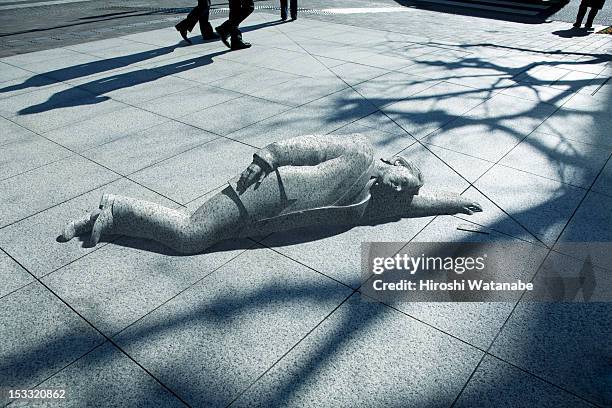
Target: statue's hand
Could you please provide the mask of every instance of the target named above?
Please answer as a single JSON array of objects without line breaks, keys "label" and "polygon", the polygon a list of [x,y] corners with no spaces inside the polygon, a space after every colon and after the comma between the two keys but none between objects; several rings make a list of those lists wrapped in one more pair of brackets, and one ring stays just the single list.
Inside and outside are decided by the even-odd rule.
[{"label": "statue's hand", "polygon": [[264,170],[260,165],[256,163],[251,163],[247,169],[242,172],[239,179],[237,183],[237,188],[239,195],[246,191],[247,188],[254,184],[262,181],[267,174]]}]

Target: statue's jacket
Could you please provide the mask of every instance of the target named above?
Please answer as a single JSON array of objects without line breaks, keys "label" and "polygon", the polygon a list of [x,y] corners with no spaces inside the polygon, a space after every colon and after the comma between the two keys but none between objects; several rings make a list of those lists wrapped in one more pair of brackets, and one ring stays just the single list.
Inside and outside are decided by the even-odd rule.
[{"label": "statue's jacket", "polygon": [[237,178],[231,179],[225,193],[230,196],[239,209],[242,216],[237,236],[260,235],[275,231],[297,228],[304,226],[353,223],[363,215],[370,199],[370,187],[375,180],[374,175],[375,167],[372,147],[367,138],[361,135],[323,136],[309,135],[277,142],[269,145],[254,154],[254,161],[264,163],[268,173],[264,179],[240,194],[236,184]]}]

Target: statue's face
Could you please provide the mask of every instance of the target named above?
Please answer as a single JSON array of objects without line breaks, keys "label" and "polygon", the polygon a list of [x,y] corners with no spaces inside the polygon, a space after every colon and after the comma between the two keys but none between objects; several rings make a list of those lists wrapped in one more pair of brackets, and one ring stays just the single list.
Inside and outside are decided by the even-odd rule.
[{"label": "statue's face", "polygon": [[413,190],[423,185],[422,178],[418,170],[408,168],[398,163],[394,163],[392,164],[387,164],[384,168],[381,175],[382,183],[397,191]]}]

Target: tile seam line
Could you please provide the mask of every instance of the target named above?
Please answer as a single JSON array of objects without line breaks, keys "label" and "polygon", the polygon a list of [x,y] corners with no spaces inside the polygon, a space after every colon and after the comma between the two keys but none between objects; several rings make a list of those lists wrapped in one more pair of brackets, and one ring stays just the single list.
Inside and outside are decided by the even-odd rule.
[{"label": "tile seam line", "polygon": [[[89,90],[82,86],[85,84],[80,84],[76,85],[70,82],[63,80],[59,80],[50,76],[46,75],[48,73],[39,73],[7,63],[5,64],[10,65],[16,68],[29,72],[37,76],[41,76],[55,82],[47,86],[54,87],[62,85],[68,86],[73,89],[77,89],[94,97],[103,95],[105,94],[98,94]],[[290,107],[294,107],[291,105],[287,105],[249,94],[212,85],[210,83],[200,82],[196,80],[188,79],[171,74],[165,75],[162,77],[171,77],[192,83],[194,85],[185,89],[191,89],[206,85],[220,89],[237,93],[243,96],[247,96]],[[143,110],[146,110],[130,102],[113,97],[108,97],[108,99],[120,104],[126,105],[124,107],[113,109],[105,114],[110,114],[129,106]],[[41,133],[46,133],[71,126],[75,124],[82,123],[90,119],[83,119],[53,128],[49,129]],[[1,98],[2,100],[38,91],[34,88],[33,90]],[[137,102],[140,104],[146,103],[165,97],[163,96],[158,97]],[[139,67],[139,65],[135,65],[135,67],[152,70],[163,74],[163,71],[158,69],[158,67],[150,68]],[[221,103],[204,108],[193,113],[199,112],[220,104],[225,103],[221,101]],[[98,58],[100,57],[82,52],[78,52],[81,54]],[[168,95],[176,94],[180,92],[184,92],[185,90],[172,92]],[[239,63],[242,65],[253,67],[254,65]],[[131,67],[124,67],[119,70],[127,70]],[[156,112],[148,111],[159,116],[163,116]],[[307,76],[296,75],[296,77],[300,77],[309,78]],[[20,115],[14,115],[10,117],[12,118],[18,117]],[[276,71],[284,73],[289,73],[284,71],[276,70]],[[147,81],[143,83],[151,83],[154,81]],[[3,115],[2,115],[6,120],[10,119]],[[95,80],[97,76],[90,79]],[[106,74],[102,74],[99,76],[103,76]],[[99,60],[104,62],[104,59]],[[263,68],[262,66],[257,68]],[[290,81],[290,79],[284,82]],[[101,114],[100,116],[105,115]]]},{"label": "tile seam line", "polygon": [[[182,203],[178,202],[171,198],[144,185],[130,177],[139,172],[190,151],[201,147],[208,143],[224,138],[237,142],[250,147],[257,148],[242,141],[232,139],[214,132],[186,122],[161,115],[143,108],[127,103],[121,102],[128,107],[137,108],[164,118],[169,119],[165,123],[172,121],[186,125],[217,136],[216,138],[207,141],[168,157],[162,159],[154,163],[137,170],[124,175],[82,154],[54,140],[50,139],[43,134],[25,127],[9,118],[3,117],[7,120],[18,126],[35,134],[42,138],[74,153],[73,155],[65,157],[64,159],[76,156],[78,156],[104,168],[109,171],[116,174],[137,184],[144,188],[157,194],[180,206],[185,207]],[[78,195],[30,215],[12,223],[7,225],[1,226],[0,230],[3,228],[28,218],[39,213],[94,190],[93,189]],[[272,117],[285,113],[294,108],[289,108],[279,113],[263,119],[261,121],[266,120]],[[235,132],[260,122],[258,121],[236,130]],[[98,187],[98,188],[116,181],[117,179]]]},{"label": "tile seam line", "polygon": [[[247,253],[250,250],[257,246],[257,242],[252,241],[252,244],[247,248],[241,251],[237,254],[213,269],[193,282],[189,284],[167,299],[121,329],[109,335],[110,338],[115,338],[120,337],[122,333],[138,323],[184,293],[204,281],[208,279],[222,268],[233,261]],[[203,255],[201,253],[192,256]]]},{"label": "tile seam line", "polygon": [[[281,73],[288,73],[288,72],[274,68],[264,67],[257,66],[256,64],[251,64],[233,60],[222,57],[229,52],[226,51],[217,57],[222,60],[250,67],[255,67],[264,68],[273,71]],[[92,62],[102,62],[111,59],[121,57],[114,57],[106,58],[84,51],[77,51],[64,47],[58,47],[58,48],[79,53],[80,54],[96,58],[100,58],[100,60]],[[128,69],[131,67],[138,67],[146,69],[158,71],[158,67],[146,68],[147,60],[131,64],[118,68],[119,69]],[[162,59],[160,62],[167,61],[173,59],[180,58],[188,56],[194,56],[201,57],[204,55],[198,54],[199,51],[194,49],[192,52],[188,52],[182,55],[174,56]],[[157,47],[161,46],[157,44],[148,43],[140,41],[132,40],[123,38],[127,36],[121,36],[119,37],[114,37],[109,39],[118,39],[130,41],[135,44],[150,45]],[[195,80],[186,79],[181,77],[177,77],[177,78],[201,84],[202,83]],[[46,76],[45,73],[37,74],[42,75],[47,78],[58,81],[52,77]],[[298,77],[306,77],[306,76],[298,74],[292,74]],[[186,48],[190,46],[180,46],[180,45],[176,48]],[[18,66],[12,65],[16,68],[24,69]],[[208,50],[202,50],[205,51],[215,51],[212,49]],[[171,74],[167,76],[171,76],[176,77],[175,75]],[[65,84],[65,81],[61,80],[59,81]],[[275,46],[270,48],[276,48]],[[224,51],[227,49],[221,49]],[[116,47],[110,47],[113,48],[118,48]],[[241,92],[235,91],[239,93]]]},{"label": "tile seam line", "polygon": [[[472,373],[468,378],[462,389],[461,389],[459,393],[451,405],[451,407],[455,405],[458,399],[459,399],[468,383],[469,383],[474,374],[482,362],[486,354],[483,354],[483,355]],[[504,323],[501,327],[498,333],[490,344],[488,348],[489,349],[490,349],[497,338],[499,334],[505,325],[505,324],[513,313],[513,312],[520,301],[520,299],[523,297],[521,296],[517,302],[509,315]],[[530,233],[534,238],[547,247],[549,247],[541,241],[538,237],[534,235],[528,230],[523,227],[526,231]],[[415,138],[415,137],[404,129],[405,132],[414,138],[422,145],[424,144],[420,141],[420,139]],[[382,112],[379,108],[378,110],[380,111],[391,120],[398,126],[403,129],[403,128],[389,117],[387,116],[385,112]],[[436,155],[432,151],[432,153],[453,170],[455,170],[454,169]],[[508,214],[500,207],[498,205],[498,209],[499,208],[511,218],[514,219],[513,217],[512,217]],[[482,194],[495,204],[491,199],[486,196],[486,195],[479,191]],[[471,186],[477,190],[479,190],[478,188],[473,185]],[[355,92],[359,93],[360,92],[356,91],[351,85],[351,87]],[[363,97],[364,96],[360,94],[362,97],[363,98],[367,100],[367,98]],[[537,273],[537,269],[536,272],[534,275],[534,277]],[[323,64],[319,61],[321,64],[325,66],[325,64]],[[543,262],[547,258],[544,258]],[[522,226],[523,225],[519,223],[519,225],[520,225]],[[557,111],[555,109],[555,111],[553,113]],[[465,179],[463,176],[461,177]],[[231,402],[233,403],[235,400]],[[295,43],[298,45],[300,44]],[[481,102],[484,103],[485,101]],[[517,222],[516,219],[515,222]],[[548,118],[550,115],[547,117]],[[527,137],[526,135],[525,138]],[[459,175],[461,176],[460,173]],[[549,251],[550,253],[550,248]],[[427,150],[429,150],[428,148]],[[558,108],[557,109],[558,111]],[[552,116],[552,113],[551,114]],[[537,127],[536,128],[537,130]],[[469,184],[469,181],[468,182]],[[523,294],[524,296],[524,293]],[[248,388],[247,389],[248,391]],[[231,403],[230,404],[231,406]]]},{"label": "tile seam line", "polygon": [[[386,302],[380,299],[368,295],[361,292],[361,289],[365,283],[371,279],[374,275],[370,275],[366,280],[361,283],[357,289],[360,294],[371,299],[376,303],[380,303],[400,313],[441,333],[484,353],[486,353],[486,350],[478,346],[471,344],[470,342],[450,333],[427,322]],[[430,220],[404,245],[396,251],[394,255],[399,253],[404,248],[411,243],[412,243],[417,236],[434,222],[439,216],[436,215]]]},{"label": "tile seam line", "polygon": [[[102,338],[101,343],[96,345],[90,350],[86,352],[82,355],[78,357],[74,360],[60,368],[55,372],[51,374],[36,384],[25,387],[29,390],[34,389],[55,376],[59,374],[68,368],[97,350],[107,344],[111,344],[107,340]],[[3,406],[6,407],[10,406],[18,400],[14,400]],[[33,283],[37,283],[35,280]]]},{"label": "tile seam line", "polygon": [[106,340],[112,344],[119,351],[129,359],[171,394],[186,406],[189,407],[191,406],[173,390],[162,382],[148,370],[143,366],[124,350],[111,338],[107,336],[74,308],[47,285],[43,282],[9,254],[3,251],[8,256],[16,263],[30,274],[35,280],[83,321]]},{"label": "tile seam line", "polygon": [[[592,182],[589,188],[585,193],[577,206],[572,213],[564,227],[557,237],[554,243],[547,249],[547,253],[531,278],[530,283],[535,279],[545,263],[548,259],[553,251],[553,249],[567,227],[586,198],[592,187],[601,173],[603,172],[603,167],[609,162],[612,157],[612,154],[611,154],[597,176]],[[511,318],[527,292],[528,291],[524,290],[516,303],[494,337],[487,349],[486,354],[488,354],[506,326],[506,325]],[[474,371],[457,396],[450,408],[454,407],[481,363],[484,359],[484,355],[483,357]],[[568,391],[569,393],[578,397],[592,404],[591,402],[586,399],[575,394],[574,392]]]},{"label": "tile seam line", "polygon": [[236,395],[225,407],[228,408],[232,405],[243,395],[248,391],[262,378],[276,366],[290,353],[297,347],[312,333],[318,328],[327,320],[345,303],[358,291],[355,289],[351,289],[352,291],[320,321],[316,324],[300,339],[294,344],[286,351],[269,367],[254,380],[245,388]]},{"label": "tile seam line", "polygon": [[[530,231],[517,220],[483,192],[449,164],[432,151],[418,138],[417,138],[389,116],[386,112],[379,108],[367,98],[362,95],[362,94],[332,71],[329,67],[313,55],[309,53],[311,57],[345,83],[355,92],[361,96],[366,101],[371,104],[374,108],[385,116],[405,133],[417,141],[422,146],[459,176],[459,177],[463,179],[481,194],[487,198],[492,203],[505,214],[543,245],[547,247],[548,246]],[[298,46],[308,52],[308,51],[292,38],[283,33],[286,37],[292,41]],[[492,97],[489,97],[482,101],[478,106],[484,103]]]},{"label": "tile seam line", "polygon": [[[468,385],[478,370],[484,359],[491,349],[500,335],[504,328],[507,322],[509,321],[517,307],[526,293],[525,289],[521,294],[504,320],[490,342],[485,352],[476,366],[465,382],[464,384],[450,406],[450,408],[454,408],[460,399]],[[547,247],[547,253],[542,259],[535,271],[533,275],[529,281],[531,282],[535,277],[538,271],[546,261],[550,253],[551,249]]]},{"label": "tile seam line", "polygon": [[[124,175],[110,168],[64,146],[50,139],[39,133],[32,131],[32,132],[45,139],[69,150],[73,152],[74,154],[63,159],[65,160],[77,156],[82,158],[96,165],[101,167],[117,176],[118,177],[106,183],[104,183],[94,188],[72,197],[52,205],[44,209],[34,212],[34,213],[5,225],[0,226],[0,230],[9,226],[17,223],[52,208],[62,204],[66,202],[112,183],[120,179],[127,179],[152,192],[157,194],[174,203],[180,206],[184,205],[161,193],[154,190],[149,187],[134,180],[128,177],[141,170]],[[205,144],[219,139],[221,137],[218,137],[179,154],[192,150]],[[13,123],[25,129],[30,130],[15,122],[9,119]]]},{"label": "tile seam line", "polygon": [[491,353],[487,352],[485,353],[492,358],[496,359],[513,367],[529,375],[560,390],[565,392],[589,404],[599,408],[603,408],[603,406],[588,399],[551,381],[515,364],[503,358]]}]

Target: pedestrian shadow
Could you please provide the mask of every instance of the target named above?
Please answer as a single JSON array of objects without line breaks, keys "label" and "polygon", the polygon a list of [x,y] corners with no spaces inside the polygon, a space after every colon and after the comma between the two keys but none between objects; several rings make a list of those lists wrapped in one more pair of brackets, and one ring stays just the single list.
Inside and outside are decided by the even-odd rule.
[{"label": "pedestrian shadow", "polygon": [[569,29],[553,31],[552,34],[556,35],[562,38],[568,38],[583,37],[587,36],[593,32],[588,30],[584,28],[579,28],[573,27]]},{"label": "pedestrian shadow", "polygon": [[21,83],[0,88],[0,94],[10,92],[47,85],[49,84],[49,78],[60,81],[69,81],[84,77],[122,68],[165,55],[171,54],[180,44],[173,45],[123,56],[94,61],[42,73],[30,77]]},{"label": "pedestrian shadow", "polygon": [[213,63],[213,58],[230,51],[224,50],[205,55],[152,68],[144,68],[95,79],[83,84],[55,93],[46,101],[20,110],[17,115],[29,115],[63,108],[96,104],[111,99],[105,94],[155,81],[161,78],[173,75]]}]

